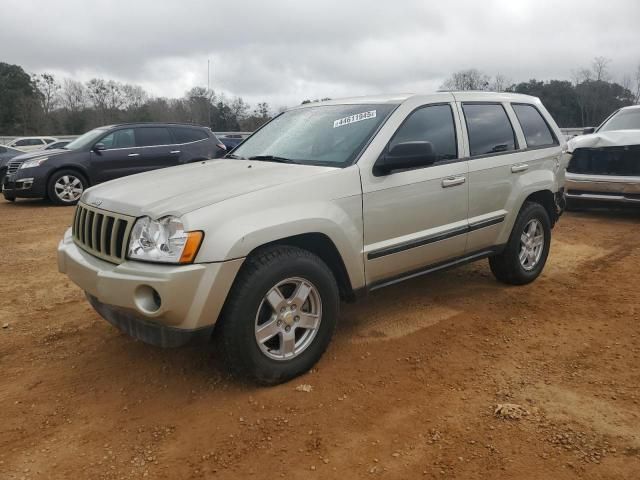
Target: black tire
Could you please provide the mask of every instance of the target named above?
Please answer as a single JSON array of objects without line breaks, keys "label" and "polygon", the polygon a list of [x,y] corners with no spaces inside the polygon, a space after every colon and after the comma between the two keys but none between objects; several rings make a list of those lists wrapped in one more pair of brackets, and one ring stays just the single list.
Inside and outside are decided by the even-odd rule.
[{"label": "black tire", "polygon": [[56,205],[60,205],[64,206],[75,205],[81,196],[79,196],[66,200],[56,192],[56,183],[65,177],[72,177],[76,179],[80,182],[80,187],[82,191],[89,187],[86,177],[80,173],[74,170],[63,169],[55,172],[51,175],[47,184],[47,194],[50,201]]},{"label": "black tire", "polygon": [[[237,376],[247,378],[264,385],[273,385],[284,382],[309,370],[320,358],[328,346],[337,324],[339,305],[339,295],[337,283],[331,271],[323,261],[315,255],[305,250],[290,246],[273,246],[258,251],[247,258],[232,287],[216,331],[216,337],[225,362],[230,371]],[[256,338],[256,318],[265,296],[274,286],[292,277],[300,278],[312,284],[319,295],[321,306],[321,319],[317,331],[306,348],[291,359],[273,359],[263,352]],[[283,337],[273,336],[279,343]]]},{"label": "black tire", "polygon": [[16,201],[16,197],[14,196],[12,196],[4,195],[5,200],[9,201],[10,202],[14,202]]},{"label": "black tire", "polygon": [[[543,269],[550,250],[551,230],[551,223],[546,209],[538,203],[526,202],[519,213],[511,233],[509,240],[502,253],[489,258],[490,269],[498,281],[513,285],[523,285],[532,282],[539,276]],[[521,250],[521,237],[532,220],[538,220],[541,224],[544,235],[541,254],[539,259],[529,271],[521,262],[519,257]]]}]

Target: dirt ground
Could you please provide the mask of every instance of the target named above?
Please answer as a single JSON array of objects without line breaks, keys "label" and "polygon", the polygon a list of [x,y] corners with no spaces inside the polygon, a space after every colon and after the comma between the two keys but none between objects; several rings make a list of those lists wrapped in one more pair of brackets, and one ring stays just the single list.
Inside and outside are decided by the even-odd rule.
[{"label": "dirt ground", "polygon": [[[640,477],[640,211],[566,213],[555,230],[551,253],[542,277],[527,287],[506,287],[493,280],[486,261],[390,287],[354,305],[343,305],[338,331],[328,352],[311,373],[276,388],[258,388],[229,378],[211,348],[161,350],[130,339],[98,317],[83,298],[82,292],[57,271],[55,249],[74,211],[27,200],[14,205],[0,200],[0,479],[231,478],[312,478],[600,479],[631,479]],[[494,414],[497,404],[517,404],[510,419]],[[311,392],[295,388],[310,384]]]}]

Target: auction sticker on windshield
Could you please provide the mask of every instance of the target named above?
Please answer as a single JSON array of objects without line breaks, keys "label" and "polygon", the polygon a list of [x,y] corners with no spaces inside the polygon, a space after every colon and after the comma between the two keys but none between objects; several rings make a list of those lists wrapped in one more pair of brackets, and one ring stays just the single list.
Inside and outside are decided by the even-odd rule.
[{"label": "auction sticker on windshield", "polygon": [[364,112],[348,116],[334,121],[333,128],[335,128],[351,124],[352,123],[374,118],[376,117],[376,110],[372,110],[370,111]]}]

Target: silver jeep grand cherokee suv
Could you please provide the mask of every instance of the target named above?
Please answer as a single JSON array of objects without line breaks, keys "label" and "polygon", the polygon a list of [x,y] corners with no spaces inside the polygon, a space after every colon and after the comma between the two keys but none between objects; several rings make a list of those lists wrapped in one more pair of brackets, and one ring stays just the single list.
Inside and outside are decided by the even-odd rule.
[{"label": "silver jeep grand cherokee suv", "polygon": [[231,370],[265,384],[279,383],[309,370],[324,352],[337,325],[339,302],[407,279],[486,257],[497,280],[518,285],[529,283],[541,273],[549,252],[551,230],[562,211],[566,145],[557,126],[538,99],[523,95],[465,92],[369,97],[310,104],[286,111],[261,128],[226,158],[136,175],[90,188],[83,194],[71,226],[58,247],[59,268],[86,292],[89,302],[107,321],[140,340],[162,346],[178,346],[193,340],[215,337]]}]

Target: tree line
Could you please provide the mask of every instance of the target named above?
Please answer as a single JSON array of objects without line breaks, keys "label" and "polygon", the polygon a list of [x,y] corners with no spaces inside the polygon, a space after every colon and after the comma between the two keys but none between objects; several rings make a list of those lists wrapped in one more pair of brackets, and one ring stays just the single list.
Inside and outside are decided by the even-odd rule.
[{"label": "tree line", "polygon": [[[253,131],[272,117],[273,113],[268,103],[262,101],[253,107],[240,97],[228,98],[204,87],[195,86],[179,98],[152,97],[140,86],[97,78],[84,82],[66,78],[60,79],[49,73],[29,74],[19,66],[0,62],[0,135],[57,134],[80,134],[97,126],[119,122],[155,121],[164,122],[184,122],[206,125],[216,131]],[[501,74],[490,76],[474,68],[454,72],[441,87],[446,90],[486,90],[522,93],[539,97],[555,119],[563,127],[597,126],[617,108],[640,103],[640,64],[633,75],[626,75],[618,82],[614,81],[609,72],[610,58],[596,57],[590,67],[574,70],[571,80],[542,80],[532,79],[526,82],[514,83]],[[303,100],[304,104],[319,100]]]},{"label": "tree line", "polygon": [[505,76],[498,74],[492,77],[476,69],[468,69],[455,72],[442,85],[443,90],[484,90],[512,92],[538,96],[556,121],[562,127],[576,127],[597,126],[612,113],[619,108],[640,103],[640,63],[632,75],[626,75],[618,82],[614,81],[609,71],[610,59],[603,57],[595,57],[590,67],[577,69],[572,74],[572,80],[551,80],[545,81],[533,79],[526,82],[514,83],[508,80]]},{"label": "tree line", "polygon": [[120,122],[181,122],[205,125],[216,131],[253,131],[273,117],[269,103],[261,102],[253,107],[240,97],[228,98],[204,87],[194,86],[181,98],[152,97],[140,86],[97,78],[84,82],[66,78],[60,80],[50,73],[28,74],[19,66],[0,62],[0,135],[56,134],[80,134],[98,126]]}]

